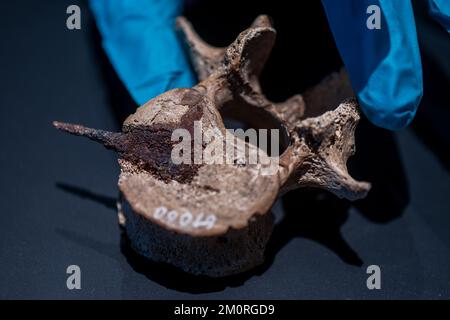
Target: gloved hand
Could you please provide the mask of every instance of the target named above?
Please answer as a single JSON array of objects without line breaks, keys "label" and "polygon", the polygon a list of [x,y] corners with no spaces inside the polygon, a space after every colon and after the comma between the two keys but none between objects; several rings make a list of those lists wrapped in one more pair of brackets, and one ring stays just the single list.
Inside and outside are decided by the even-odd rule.
[{"label": "gloved hand", "polygon": [[429,12],[432,17],[437,21],[446,29],[449,34],[450,32],[450,1],[448,0],[430,0],[428,1],[429,7]]},{"label": "gloved hand", "polygon": [[[350,76],[351,82],[364,112],[371,121],[377,125],[394,130],[406,126],[413,118],[422,95],[422,72],[414,20],[410,1],[372,0],[322,0],[339,50]],[[103,47],[119,76],[134,99],[141,104],[163,92],[176,87],[190,87],[195,83],[195,79],[180,42],[174,30],[174,20],[182,11],[182,0],[89,0],[103,39]],[[370,30],[366,28],[367,6],[377,4],[381,9],[382,19],[381,30]]]},{"label": "gloved hand", "polygon": [[[376,125],[393,130],[399,129],[409,124],[414,117],[423,92],[421,60],[418,45],[414,17],[410,1],[374,0],[322,0],[334,38],[351,80],[352,85],[364,113]],[[369,30],[366,25],[366,21],[369,16],[366,12],[369,5],[378,5],[381,10],[381,29]]]},{"label": "gloved hand", "polygon": [[176,17],[182,13],[183,0],[90,0],[90,6],[94,14],[102,39],[103,47],[118,75],[135,101],[140,105],[152,98],[170,89],[180,87],[192,87],[195,83],[195,78],[174,27]]}]

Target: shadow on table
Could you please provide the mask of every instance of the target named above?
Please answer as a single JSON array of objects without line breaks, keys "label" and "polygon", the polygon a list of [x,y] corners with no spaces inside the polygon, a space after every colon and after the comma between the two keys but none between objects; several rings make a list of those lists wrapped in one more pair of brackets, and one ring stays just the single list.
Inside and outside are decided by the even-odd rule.
[{"label": "shadow on table", "polygon": [[380,223],[388,222],[401,216],[409,202],[409,189],[406,176],[393,132],[374,126],[362,114],[362,118],[357,128],[355,136],[356,144],[356,152],[354,156],[349,159],[348,167],[350,172],[356,179],[368,181],[372,184],[372,188],[365,199],[355,201],[353,204],[363,216],[373,222]]},{"label": "shadow on table", "polygon": [[[280,222],[276,224],[271,238],[266,249],[266,258],[263,264],[249,271],[236,275],[220,278],[214,278],[191,275],[167,264],[155,263],[137,254],[131,247],[127,235],[122,234],[121,248],[122,252],[134,270],[144,275],[148,278],[168,288],[180,291],[194,293],[201,293],[221,291],[228,287],[237,287],[243,285],[249,278],[262,275],[272,264],[278,252],[295,237],[306,237],[317,241],[326,246],[342,258],[344,262],[354,265],[361,266],[363,262],[344,240],[338,231],[347,218],[346,205],[336,208],[337,201],[331,196],[325,196],[316,207],[314,214],[305,212],[287,212]],[[312,204],[316,198],[310,195],[315,191],[305,191],[300,197],[294,193],[290,194],[296,201]]]}]

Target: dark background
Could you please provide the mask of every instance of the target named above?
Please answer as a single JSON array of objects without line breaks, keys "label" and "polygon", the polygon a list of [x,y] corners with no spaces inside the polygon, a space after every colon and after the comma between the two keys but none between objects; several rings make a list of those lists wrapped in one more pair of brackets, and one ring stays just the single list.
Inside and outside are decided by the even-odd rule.
[{"label": "dark background", "polygon": [[[414,1],[424,72],[425,94],[416,119],[410,128],[394,133],[374,127],[363,118],[357,130],[357,153],[350,162],[350,170],[356,177],[373,182],[373,188],[367,199],[351,203],[337,199],[328,193],[311,190],[293,191],[274,205],[278,223],[267,251],[267,261],[263,266],[242,275],[219,280],[212,280],[188,276],[170,268],[145,261],[131,252],[118,227],[115,206],[119,170],[115,154],[85,140],[61,134],[51,127],[51,120],[62,120],[110,130],[119,130],[122,119],[136,107],[111,68],[100,47],[100,39],[85,1],[39,0],[0,2],[0,139],[1,143],[0,160],[0,298],[85,298],[212,299],[371,298],[450,298],[450,214],[449,107],[450,51],[448,34],[428,17],[422,1]],[[215,45],[226,45],[260,13],[268,13],[273,17],[278,33],[277,43],[262,78],[263,89],[272,100],[280,101],[316,83],[324,76],[339,67],[341,63],[319,1],[232,1],[218,5],[219,1],[200,1],[188,7],[186,14],[204,38]],[[82,31],[66,30],[66,9],[69,4],[79,4],[82,11]],[[366,267],[372,264],[380,265],[382,273],[382,289],[369,291],[366,286]],[[72,264],[80,265],[82,274],[82,289],[70,291],[66,287],[66,267]]]}]

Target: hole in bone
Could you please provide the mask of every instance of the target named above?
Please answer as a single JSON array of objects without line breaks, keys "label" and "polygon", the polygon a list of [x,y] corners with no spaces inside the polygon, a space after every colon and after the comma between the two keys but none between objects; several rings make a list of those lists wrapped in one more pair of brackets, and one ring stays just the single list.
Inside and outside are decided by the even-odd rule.
[{"label": "hole in bone", "polygon": [[[260,141],[257,141],[256,147],[260,147],[270,156],[275,156],[274,151],[276,152],[276,150],[271,150],[271,133],[270,129],[279,129],[279,156],[286,150],[289,145],[289,137],[286,128],[282,125],[280,121],[271,114],[260,107],[255,107],[241,100],[235,99],[224,104],[220,110],[220,113],[223,119],[226,128],[235,130],[240,129],[246,130],[251,129],[259,130],[260,129],[268,129],[267,139],[267,143],[261,145]],[[247,140],[250,144],[252,142]]]}]

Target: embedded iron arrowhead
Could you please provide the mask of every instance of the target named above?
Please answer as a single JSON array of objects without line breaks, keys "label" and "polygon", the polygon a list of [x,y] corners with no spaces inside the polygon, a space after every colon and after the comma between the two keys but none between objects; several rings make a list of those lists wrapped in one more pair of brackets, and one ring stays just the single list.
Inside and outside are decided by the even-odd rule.
[{"label": "embedded iron arrowhead", "polygon": [[[359,119],[357,100],[345,99],[354,96],[344,71],[332,75],[302,95],[296,95],[282,103],[273,103],[263,95],[258,79],[274,43],[276,33],[268,16],[261,16],[227,48],[214,48],[199,38],[186,18],[178,18],[178,28],[184,33],[194,67],[201,81],[191,89],[175,89],[162,94],[143,105],[127,118],[120,134],[57,122],[53,122],[55,127],[65,132],[90,138],[117,152],[121,171],[118,184],[121,194],[119,209],[120,221],[135,251],[152,260],[171,264],[189,273],[214,277],[221,277],[245,271],[263,263],[265,247],[273,229],[273,217],[270,209],[278,195],[298,187],[315,187],[327,190],[338,196],[352,200],[364,197],[370,189],[370,183],[356,181],[349,174],[346,167],[347,158],[354,153],[354,131]],[[289,146],[281,155],[271,157],[258,146],[229,134],[224,125],[221,112],[231,106],[237,106],[237,112],[256,121],[269,118],[277,122],[287,137]],[[270,161],[253,163],[247,161],[252,154]],[[181,137],[188,147],[178,154]],[[177,163],[173,155],[181,154],[185,162]]]}]

